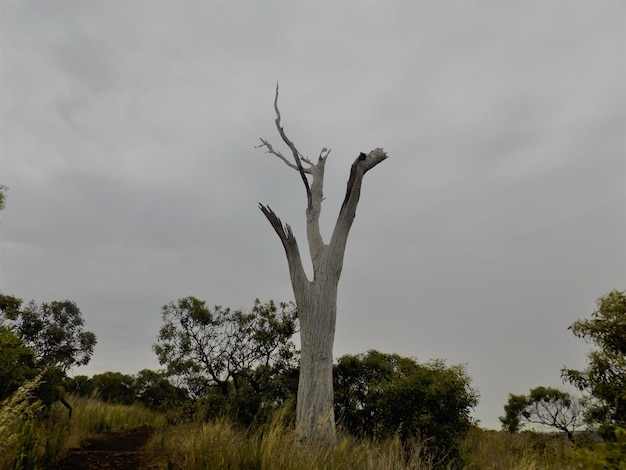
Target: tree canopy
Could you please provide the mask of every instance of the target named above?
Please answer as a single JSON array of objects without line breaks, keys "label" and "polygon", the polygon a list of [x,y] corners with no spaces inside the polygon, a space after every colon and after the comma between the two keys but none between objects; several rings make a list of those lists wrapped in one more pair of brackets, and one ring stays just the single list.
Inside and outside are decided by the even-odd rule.
[{"label": "tree canopy", "polygon": [[198,399],[211,395],[215,404],[220,398],[215,394],[246,413],[250,420],[266,400],[272,402],[281,401],[286,394],[282,388],[284,375],[290,371],[296,369],[298,353],[291,339],[297,330],[297,314],[294,304],[269,302],[263,304],[257,299],[249,313],[216,306],[212,311],[206,306],[206,302],[193,297],[185,297],[162,307],[163,324],[153,348],[161,365],[165,366],[165,372],[176,384],[185,388],[194,397]]},{"label": "tree canopy", "polygon": [[0,348],[0,362],[10,362],[17,358],[20,362],[12,364],[13,373],[8,390],[13,387],[20,376],[26,379],[41,373],[41,379],[37,387],[36,396],[46,406],[59,399],[68,409],[71,416],[72,408],[63,397],[62,381],[71,367],[89,364],[96,342],[96,334],[84,330],[84,320],[78,306],[72,301],[55,301],[39,305],[32,301],[23,308],[21,299],[8,295],[0,294],[0,324],[3,331],[3,341],[7,347]]},{"label": "tree canopy", "polygon": [[500,419],[504,429],[513,433],[518,431],[526,424],[534,424],[551,427],[566,433],[569,439],[574,442],[574,431],[583,424],[582,409],[576,397],[572,397],[569,393],[554,388],[541,386],[530,390],[528,395],[518,395],[510,394],[507,403],[504,407],[505,413]]},{"label": "tree canopy", "polygon": [[372,350],[364,354],[343,356],[339,359],[334,369],[335,411],[338,421],[353,435],[383,439],[396,435],[406,442],[419,437],[428,441],[428,448],[435,451],[441,459],[455,459],[457,450],[457,444],[469,429],[472,423],[470,412],[478,404],[478,393],[470,384],[470,379],[462,365],[446,366],[444,361],[438,360],[420,364],[411,358],[402,357],[396,354],[387,354]]},{"label": "tree canopy", "polygon": [[96,341],[95,333],[84,330],[84,320],[78,307],[73,301],[55,301],[39,305],[32,301],[22,308],[22,300],[12,296],[0,294],[0,310],[3,322],[8,325],[9,329],[19,336],[23,343],[34,352],[38,367],[51,366],[65,372],[73,366],[79,366],[88,364],[92,356]]},{"label": "tree canopy", "polygon": [[626,295],[624,291],[613,290],[597,300],[597,308],[592,314],[590,319],[582,319],[573,323],[569,328],[574,335],[593,345],[593,349],[588,353],[588,367],[582,371],[566,368],[562,370],[562,377],[590,396],[586,416],[588,422],[593,425],[598,425],[602,434],[606,437],[610,437],[615,426],[626,426]]}]

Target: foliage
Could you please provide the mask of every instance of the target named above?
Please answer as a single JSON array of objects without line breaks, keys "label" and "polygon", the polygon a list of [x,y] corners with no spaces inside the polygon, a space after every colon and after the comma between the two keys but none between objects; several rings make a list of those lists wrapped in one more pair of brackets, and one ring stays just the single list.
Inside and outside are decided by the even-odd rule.
[{"label": "foliage", "polygon": [[35,366],[35,357],[33,351],[25,346],[19,336],[14,333],[4,326],[0,326],[0,401],[8,397],[29,379],[34,378],[37,374]]},{"label": "foliage", "polygon": [[522,414],[525,410],[527,405],[527,397],[524,395],[519,395],[509,394],[509,398],[506,404],[504,405],[505,415],[499,418],[502,424],[502,428],[511,433],[515,433],[520,431],[522,427]]},{"label": "foliage", "polygon": [[5,207],[6,192],[8,188],[5,186],[0,184],[0,210],[4,209]]},{"label": "foliage", "polygon": [[144,369],[135,376],[134,385],[134,392],[136,401],[151,409],[155,410],[166,411],[181,405],[185,403],[188,399],[186,391],[171,384],[167,378],[162,373],[154,371],[148,369]]},{"label": "foliage", "polygon": [[[69,367],[84,365],[90,362],[96,342],[95,334],[83,329],[84,321],[78,306],[73,302],[69,301],[45,303],[39,306],[33,300],[23,308],[21,299],[8,295],[0,294],[0,324],[18,337],[23,346],[17,345],[14,341],[12,347],[2,351],[2,361],[18,355],[27,362],[20,366],[13,364],[15,371],[23,373],[25,377],[39,372],[43,375],[35,395],[48,407],[55,401],[60,399],[69,408],[68,404],[62,397],[61,383]],[[29,363],[28,355],[23,348],[32,352],[32,368],[30,372],[22,366]]]},{"label": "foliage", "polygon": [[153,347],[161,364],[166,366],[166,375],[185,388],[195,398],[212,398],[215,410],[229,412],[239,415],[243,421],[249,421],[261,408],[264,404],[273,405],[283,402],[289,395],[289,383],[277,378],[283,374],[289,374],[296,366],[297,352],[291,338],[297,330],[297,315],[293,304],[281,303],[277,306],[273,301],[263,304],[257,299],[250,312],[235,311],[217,306],[211,311],[202,300],[192,297],[186,297],[162,307],[163,322],[157,342]]},{"label": "foliage", "polygon": [[71,377],[66,377],[63,381],[63,386],[66,392],[71,395],[78,397],[90,397],[95,393],[95,388],[91,380],[88,376],[82,375]]},{"label": "foliage", "polygon": [[599,442],[593,443],[592,447],[584,447],[577,450],[577,460],[580,467],[589,470],[603,470],[607,469],[626,470],[626,428],[617,426],[614,430],[614,439],[609,441]]},{"label": "foliage", "polygon": [[2,294],[0,292],[0,312],[2,315],[1,320],[3,325],[4,324],[9,322],[6,320],[12,319],[19,316],[22,300],[14,296]]},{"label": "foliage", "polygon": [[478,404],[478,394],[470,385],[470,380],[463,366],[446,366],[442,360],[419,365],[414,359],[401,357],[395,354],[386,354],[371,350],[367,354],[343,356],[339,359],[334,371],[335,409],[336,415],[347,431],[357,436],[387,439],[397,435],[402,442],[409,443],[418,438],[425,439],[430,450],[435,452],[442,461],[458,458],[458,444],[471,425],[470,411]]},{"label": "foliage", "polygon": [[65,373],[71,366],[79,366],[88,364],[91,358],[96,341],[95,333],[83,330],[84,320],[78,307],[73,301],[55,301],[38,305],[33,300],[22,309],[22,300],[12,296],[0,294],[0,309],[4,322],[8,324],[10,329],[20,337],[24,344],[34,352],[39,366],[60,368]]},{"label": "foliage", "polygon": [[519,431],[524,424],[536,424],[551,427],[566,433],[570,441],[574,442],[574,431],[583,424],[582,419],[582,410],[577,399],[566,392],[554,388],[541,386],[530,390],[529,395],[518,395],[510,394],[509,399],[505,407],[505,416],[499,417],[504,429],[512,433]]},{"label": "foliage", "polygon": [[64,389],[72,396],[86,398],[95,397],[104,402],[112,404],[140,404],[152,410],[169,412],[185,404],[189,399],[185,390],[171,384],[162,372],[145,369],[134,375],[129,375],[118,372],[108,372],[97,374],[90,378],[83,375],[65,378],[63,382]]},{"label": "foliage", "polygon": [[6,462],[7,468],[23,468],[27,466],[24,457],[33,445],[33,440],[31,436],[32,424],[41,414],[41,403],[35,400],[34,394],[41,381],[41,375],[25,382],[9,397],[0,403],[0,462]]},{"label": "foliage", "polygon": [[135,379],[133,376],[120,373],[121,372],[104,372],[106,373],[97,374],[92,377],[91,382],[97,396],[103,401],[109,403],[113,403],[131,405],[135,400],[135,389],[134,391]]},{"label": "foliage", "polygon": [[597,310],[593,312],[591,319],[576,320],[570,327],[573,334],[595,346],[588,355],[588,367],[582,371],[564,368],[562,372],[563,377],[582,391],[588,393],[591,398],[586,416],[589,424],[599,424],[602,435],[610,438],[616,426],[626,427],[626,295],[624,291],[614,290],[597,300]]},{"label": "foliage", "polygon": [[[74,302],[68,301],[45,303],[40,306],[33,301],[22,308],[22,300],[13,296],[0,294],[0,323],[4,331],[8,330],[20,339],[21,345],[13,341],[8,348],[0,348],[0,360],[10,361],[18,356],[24,361],[21,366],[12,362],[16,375],[12,380],[19,380],[19,375],[32,376],[41,371],[42,377],[36,395],[47,407],[60,398],[69,409],[69,405],[62,398],[61,383],[69,367],[84,365],[90,361],[96,341],[95,333],[83,330],[84,322],[80,311]],[[29,359],[26,350],[31,351],[33,360]],[[11,341],[5,332],[4,340]],[[16,384],[9,383],[9,389]],[[32,370],[28,370],[32,363]]]}]

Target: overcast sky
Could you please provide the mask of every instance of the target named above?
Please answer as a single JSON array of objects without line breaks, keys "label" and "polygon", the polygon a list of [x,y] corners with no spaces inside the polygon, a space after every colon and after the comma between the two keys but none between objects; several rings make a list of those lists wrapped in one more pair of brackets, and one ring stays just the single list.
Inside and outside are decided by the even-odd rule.
[{"label": "overcast sky", "polygon": [[482,399],[474,415],[486,427],[497,428],[509,393],[524,393],[539,385],[561,386],[560,368],[584,368],[589,347],[566,330],[574,320],[590,316],[597,298],[615,288],[626,289],[626,2],[356,2],[344,3],[117,1],[95,2],[1,2],[1,184],[10,187],[1,220],[1,291],[29,301],[75,300],[98,341],[91,363],[73,373],[90,375],[110,370],[133,374],[159,365],[151,348],[161,324],[161,306],[189,294],[231,308],[248,309],[255,299],[293,299],[283,246],[256,204],[267,203],[294,229],[304,252],[305,193],[298,174],[257,146],[262,136],[280,148],[272,105],[276,81],[280,81],[280,104],[285,130],[303,153],[315,159],[324,146],[332,149],[326,169],[322,228],[327,241],[343,198],[350,165],[360,152],[383,146],[390,158],[366,175],[356,219],[350,235],[339,292],[335,356],[374,349],[428,360],[441,357],[451,364],[465,363]]}]

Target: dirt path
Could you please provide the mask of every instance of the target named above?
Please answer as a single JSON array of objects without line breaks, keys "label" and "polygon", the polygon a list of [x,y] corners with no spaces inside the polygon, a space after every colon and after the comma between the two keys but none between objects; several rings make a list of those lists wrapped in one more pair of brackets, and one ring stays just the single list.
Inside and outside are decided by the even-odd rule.
[{"label": "dirt path", "polygon": [[156,465],[149,464],[149,455],[142,451],[151,434],[150,430],[144,428],[133,432],[124,434],[118,433],[105,434],[83,441],[79,449],[71,449],[65,458],[56,466],[54,470],[95,470],[114,469],[118,470],[157,469]]}]

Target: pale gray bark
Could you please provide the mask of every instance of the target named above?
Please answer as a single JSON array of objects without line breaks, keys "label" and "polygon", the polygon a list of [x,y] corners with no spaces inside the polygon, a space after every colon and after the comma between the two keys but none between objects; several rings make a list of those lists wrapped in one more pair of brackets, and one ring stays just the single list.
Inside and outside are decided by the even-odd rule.
[{"label": "pale gray bark", "polygon": [[341,274],[348,235],[355,217],[364,174],[385,159],[387,155],[380,147],[366,154],[361,153],[352,164],[345,197],[329,243],[325,245],[319,229],[319,218],[323,196],[323,185],[325,164],[330,151],[324,148],[315,164],[301,154],[284,131],[278,106],[278,84],[274,102],[276,127],[284,143],[290,148],[295,164],[288,160],[264,138],[260,147],[265,147],[268,153],[275,155],[291,168],[298,171],[303,181],[307,195],[306,224],[307,237],[313,270],[313,280],[309,280],[305,273],[297,243],[289,225],[283,225],[280,219],[268,206],[259,204],[260,209],[267,218],[278,235],[285,250],[300,323],[301,343],[301,365],[297,401],[296,424],[296,436],[301,442],[310,443],[332,444],[336,441],[333,402],[332,372],[338,283]]}]

